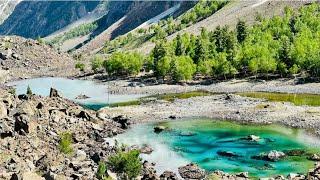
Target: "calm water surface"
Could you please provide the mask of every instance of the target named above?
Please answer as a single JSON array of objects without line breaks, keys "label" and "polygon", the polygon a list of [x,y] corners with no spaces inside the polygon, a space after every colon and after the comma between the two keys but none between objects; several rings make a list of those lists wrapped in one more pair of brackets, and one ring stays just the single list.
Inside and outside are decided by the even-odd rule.
[{"label": "calm water surface", "polygon": [[[155,150],[151,155],[142,155],[142,158],[152,162],[156,162],[156,169],[161,172],[170,169],[176,169],[180,166],[190,162],[195,162],[208,171],[221,170],[232,173],[247,171],[251,177],[268,177],[281,174],[285,176],[292,172],[299,173],[307,173],[308,170],[313,167],[314,162],[307,160],[307,155],[297,156],[289,156],[283,160],[276,162],[272,162],[252,159],[251,156],[266,152],[273,150],[281,151],[296,150],[304,150],[308,153],[318,152],[320,147],[319,140],[302,130],[286,128],[278,125],[241,125],[233,122],[217,121],[206,119],[189,120],[160,123],[171,129],[156,135],[153,131],[153,127],[157,124],[147,124],[137,125],[125,133],[116,137],[119,142],[131,145],[136,144],[140,145],[147,144],[151,145]],[[230,151],[239,155],[241,157],[224,157],[217,154],[218,151]],[[261,139],[257,142],[252,142],[240,139],[249,135],[258,135]]]},{"label": "calm water surface", "polygon": [[[112,103],[128,101],[136,99],[142,96],[140,95],[118,95],[108,94],[108,89],[107,85],[97,83],[93,81],[85,80],[73,80],[65,78],[49,77],[39,78],[23,80],[14,82],[8,83],[8,85],[16,87],[16,94],[22,94],[26,93],[27,88],[29,85],[33,93],[44,96],[48,96],[50,92],[50,88],[52,87],[60,91],[65,98],[75,101],[89,108],[94,109],[98,109],[108,105],[108,103]],[[76,97],[81,94],[91,97],[87,99],[76,99]]]}]

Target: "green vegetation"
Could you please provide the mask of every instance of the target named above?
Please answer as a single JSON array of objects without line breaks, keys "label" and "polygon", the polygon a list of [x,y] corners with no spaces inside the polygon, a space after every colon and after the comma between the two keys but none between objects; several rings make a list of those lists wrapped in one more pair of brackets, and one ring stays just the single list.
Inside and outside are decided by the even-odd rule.
[{"label": "green vegetation", "polygon": [[144,61],[143,56],[137,53],[127,53],[115,52],[117,53],[113,53],[109,59],[105,61],[104,62],[103,64],[105,68],[107,73],[110,75],[136,75],[139,73],[143,66]]},{"label": "green vegetation", "polygon": [[59,44],[64,42],[65,41],[73,38],[82,36],[87,35],[92,32],[98,27],[97,23],[89,23],[85,24],[82,24],[78,26],[63,34],[56,37],[47,43],[52,44]]},{"label": "green vegetation", "polygon": [[68,132],[65,132],[60,135],[60,139],[59,146],[58,146],[60,151],[65,154],[68,155],[72,153],[73,153],[72,142],[72,134]]},{"label": "green vegetation", "polygon": [[110,104],[109,107],[117,107],[126,106],[139,105],[142,103],[144,103],[152,101],[155,99],[159,100],[163,100],[167,101],[172,102],[176,99],[187,99],[192,97],[203,96],[207,96],[215,94],[213,93],[202,90],[196,90],[198,91],[193,91],[181,93],[170,93],[154,95],[140,98],[141,99],[131,101],[116,103]]},{"label": "green vegetation", "polygon": [[310,94],[296,94],[282,93],[278,93],[260,92],[247,92],[243,93],[237,93],[238,95],[255,98],[259,98],[266,99],[270,101],[291,102],[296,105],[305,105],[316,106],[320,106],[320,95]]},{"label": "green vegetation", "polygon": [[142,168],[141,159],[140,161],[139,155],[139,151],[137,150],[133,150],[126,152],[122,151],[118,151],[115,155],[111,155],[108,159],[107,163],[108,167],[118,174],[123,179],[133,179],[139,175]]},{"label": "green vegetation", "polygon": [[33,95],[33,93],[30,86],[28,85],[26,94],[29,95]]},{"label": "green vegetation", "polygon": [[84,71],[85,67],[85,65],[86,64],[82,63],[79,62],[75,64],[75,68],[81,70],[79,71]]},{"label": "green vegetation", "polygon": [[123,102],[113,103],[108,106],[110,107],[120,107],[127,106],[140,105],[141,103],[141,99],[139,100],[135,100]]},{"label": "green vegetation", "polygon": [[[320,55],[319,51],[320,47],[320,14],[318,10],[320,5],[313,4],[302,8],[296,15],[291,9],[287,8],[284,17],[276,16],[270,19],[262,19],[251,27],[247,27],[244,21],[239,21],[235,32],[226,27],[218,27],[212,32],[207,32],[204,28],[199,36],[190,35],[188,34],[178,35],[173,41],[167,42],[162,40],[157,43],[151,54],[150,62],[153,62],[153,67],[156,76],[161,77],[166,76],[170,79],[181,80],[186,80],[191,79],[190,75],[195,74],[189,60],[192,59],[197,68],[197,73],[207,77],[228,79],[237,76],[243,77],[250,76],[262,76],[267,78],[271,74],[275,74],[284,77],[291,76],[297,73],[301,72],[317,78],[320,74]],[[180,71],[173,66],[169,68],[168,64],[177,65],[173,60],[181,60],[184,59],[183,66],[190,67]],[[173,72],[169,73],[169,69],[177,70],[179,76]],[[181,74],[187,71],[188,75]],[[169,59],[174,62],[169,64]],[[185,62],[189,62],[187,66]]]},{"label": "green vegetation", "polygon": [[103,58],[99,55],[95,55],[91,61],[91,69],[95,72],[96,72],[100,69],[102,68],[103,64]]},{"label": "green vegetation", "polygon": [[166,37],[191,25],[211,15],[220,9],[228,3],[228,1],[221,1],[213,0],[211,1],[201,0],[192,8],[184,14],[174,19],[172,16],[168,17],[167,19],[161,20],[156,24],[151,25],[148,29],[141,28],[133,32],[128,33],[127,35],[118,37],[111,41],[106,42],[105,46],[102,51],[105,53],[111,53],[116,51],[120,49],[124,50],[125,49],[131,49],[139,46],[145,42],[149,40],[154,41],[162,40]]},{"label": "green vegetation", "polygon": [[98,165],[97,173],[96,175],[98,179],[105,180],[112,180],[112,178],[108,176],[107,170],[107,166],[106,163],[102,162],[99,162],[99,167]]}]

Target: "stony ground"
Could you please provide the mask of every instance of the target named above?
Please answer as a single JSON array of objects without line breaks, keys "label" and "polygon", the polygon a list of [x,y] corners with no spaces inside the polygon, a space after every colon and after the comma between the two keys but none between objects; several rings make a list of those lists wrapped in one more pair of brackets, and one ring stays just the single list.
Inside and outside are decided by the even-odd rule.
[{"label": "stony ground", "polygon": [[78,73],[74,67],[75,62],[72,57],[67,54],[58,52],[51,47],[35,40],[22,38],[17,36],[0,36],[0,72],[1,76],[0,81],[2,83],[6,81],[36,77],[45,76],[71,76]]},{"label": "stony ground", "polygon": [[[46,178],[47,179],[95,179],[95,174],[100,160],[104,160],[109,154],[114,152],[114,148],[105,144],[103,138],[112,136],[123,132],[122,126],[107,117],[100,116],[93,111],[89,111],[84,109],[78,105],[59,97],[44,97],[23,95],[18,97],[14,96],[4,89],[0,89],[0,157],[0,179],[12,179],[35,180]],[[70,133],[72,136],[71,153],[67,154],[63,153],[59,147],[62,133]]]},{"label": "stony ground", "polygon": [[274,123],[278,123],[290,126],[308,129],[313,129],[320,136],[320,125],[319,121],[320,117],[320,107],[296,106],[290,103],[270,102],[260,99],[242,97],[238,95],[226,94],[222,95],[218,95],[199,97],[195,97],[187,99],[178,99],[173,102],[161,101],[148,102],[148,103],[137,106],[131,106],[111,108],[105,108],[99,111],[101,113],[112,114],[113,116],[120,115],[126,115],[136,122],[143,122],[168,120],[170,116],[178,119],[196,117],[205,117],[217,119],[222,119],[233,120],[242,122],[259,123],[265,124]]},{"label": "stony ground", "polygon": [[199,90],[204,90],[212,92],[221,93],[248,92],[260,91],[265,92],[273,92],[296,93],[301,93],[320,94],[320,83],[315,82],[313,83],[303,83],[303,79],[285,79],[269,80],[235,79],[223,81],[216,81],[205,84],[202,82],[192,82],[188,85],[174,84],[167,84],[153,83],[157,80],[152,80],[152,84],[149,80],[133,79],[125,80],[118,79],[105,82],[104,80],[98,80],[92,77],[87,77],[83,79],[94,80],[105,84],[109,87],[111,94],[128,94],[126,95],[134,94],[151,95],[167,93],[178,93]]}]

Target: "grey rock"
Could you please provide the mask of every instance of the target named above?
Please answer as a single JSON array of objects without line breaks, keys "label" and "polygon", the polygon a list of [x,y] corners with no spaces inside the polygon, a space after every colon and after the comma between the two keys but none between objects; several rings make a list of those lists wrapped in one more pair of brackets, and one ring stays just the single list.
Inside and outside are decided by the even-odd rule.
[{"label": "grey rock", "polygon": [[204,179],[206,176],[206,174],[204,170],[199,168],[196,164],[190,163],[192,164],[189,164],[185,166],[179,167],[178,170],[181,177],[185,179]]}]

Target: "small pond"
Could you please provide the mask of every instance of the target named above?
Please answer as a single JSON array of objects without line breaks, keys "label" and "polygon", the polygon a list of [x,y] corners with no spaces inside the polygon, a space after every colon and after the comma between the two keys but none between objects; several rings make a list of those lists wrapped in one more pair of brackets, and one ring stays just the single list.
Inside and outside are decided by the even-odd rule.
[{"label": "small pond", "polygon": [[[120,95],[108,94],[108,89],[107,85],[94,82],[95,81],[83,80],[74,80],[65,78],[49,77],[41,78],[30,79],[12,82],[8,83],[7,85],[16,87],[16,94],[25,94],[29,85],[33,93],[44,96],[48,96],[50,92],[50,88],[52,87],[60,91],[63,96],[68,99],[72,100],[81,104],[88,108],[93,109],[98,109],[112,103],[123,102],[138,99],[142,95]],[[86,99],[77,99],[76,97],[82,94],[90,97]]]},{"label": "small pond", "polygon": [[[319,151],[320,144],[317,138],[310,135],[303,130],[286,128],[286,127],[275,125],[243,125],[227,121],[218,121],[207,119],[195,119],[188,120],[165,122],[159,124],[161,125],[170,128],[158,134],[154,133],[153,128],[156,124],[140,124],[135,126],[123,134],[116,136],[117,141],[128,145],[132,145],[136,144],[141,146],[148,143],[155,151],[149,155],[141,154],[142,158],[152,162],[156,162],[156,168],[160,173],[168,169],[177,171],[178,167],[189,162],[194,162],[198,164],[207,171],[222,170],[226,172],[233,173],[247,171],[251,177],[255,178],[262,177],[268,177],[281,174],[286,176],[290,173],[307,173],[309,169],[313,167],[314,162],[307,160],[308,155]],[[289,154],[289,150],[303,150],[306,154],[295,156],[288,156],[281,160],[274,162],[266,160],[261,160],[253,159],[252,156],[270,152],[273,150],[281,151]],[[224,151],[233,152],[238,157],[227,157],[218,153]],[[242,138],[252,135],[261,137],[258,141],[250,141]]]},{"label": "small pond", "polygon": [[243,96],[255,98],[261,98],[266,99],[270,101],[290,102],[291,102],[295,105],[299,105],[297,106],[303,105],[316,106],[320,106],[320,95],[312,94],[298,94],[284,93],[280,93],[262,92],[246,92],[242,93],[235,93],[242,96]]}]

